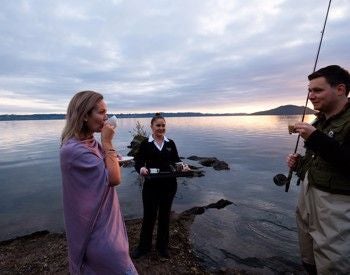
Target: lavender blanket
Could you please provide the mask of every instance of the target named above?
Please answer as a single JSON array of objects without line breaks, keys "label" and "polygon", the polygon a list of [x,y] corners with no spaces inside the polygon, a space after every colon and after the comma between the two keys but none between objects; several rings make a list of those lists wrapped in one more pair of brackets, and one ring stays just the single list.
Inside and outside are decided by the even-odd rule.
[{"label": "lavender blanket", "polygon": [[[60,155],[63,190],[63,204],[65,225],[68,245],[69,267],[71,274],[138,274],[129,256],[129,248],[126,230],[123,218],[121,214],[119,202],[115,188],[108,186],[108,173],[106,169],[100,144],[94,139],[89,140],[82,142],[73,138],[68,141],[61,147]],[[89,237],[89,232],[91,229],[91,221],[96,214],[99,205],[105,192],[108,193],[102,206],[91,235]],[[79,265],[84,242],[88,238],[85,256],[83,260],[83,268],[79,271]]]}]

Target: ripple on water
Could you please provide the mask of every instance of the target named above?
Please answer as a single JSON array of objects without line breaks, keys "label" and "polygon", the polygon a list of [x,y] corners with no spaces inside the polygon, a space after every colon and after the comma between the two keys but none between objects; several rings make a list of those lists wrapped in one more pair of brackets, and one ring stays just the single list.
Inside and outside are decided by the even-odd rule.
[{"label": "ripple on water", "polygon": [[[296,228],[287,226],[282,213],[274,212],[272,203],[266,203],[265,205],[260,204],[261,209],[248,208],[242,205],[233,206],[225,211],[219,210],[206,211],[203,215],[197,217],[192,227],[192,231],[191,235],[194,241],[195,250],[199,253],[204,260],[204,265],[211,266],[215,264],[217,268],[223,267],[238,266],[245,269],[259,269],[260,273],[263,269],[267,272],[274,270],[283,271],[293,270],[299,266],[297,257],[294,252],[296,249]],[[213,232],[208,228],[216,228]]]}]

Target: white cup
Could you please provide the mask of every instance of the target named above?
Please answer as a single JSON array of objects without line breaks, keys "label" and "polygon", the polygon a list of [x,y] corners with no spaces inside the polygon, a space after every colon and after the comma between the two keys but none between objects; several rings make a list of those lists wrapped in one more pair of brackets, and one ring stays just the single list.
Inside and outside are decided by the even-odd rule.
[{"label": "white cup", "polygon": [[115,127],[117,127],[117,117],[114,115],[108,119],[107,122],[111,125]]},{"label": "white cup", "polygon": [[149,169],[150,173],[151,174],[155,174],[159,173],[160,169],[156,168],[151,168]]}]

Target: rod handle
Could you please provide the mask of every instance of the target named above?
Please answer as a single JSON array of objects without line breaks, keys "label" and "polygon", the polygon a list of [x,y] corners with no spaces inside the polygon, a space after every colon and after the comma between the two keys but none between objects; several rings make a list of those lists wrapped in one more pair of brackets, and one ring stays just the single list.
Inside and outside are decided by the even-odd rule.
[{"label": "rod handle", "polygon": [[293,173],[293,171],[294,170],[290,169],[288,174],[287,181],[285,185],[285,192],[288,192],[289,188]]}]

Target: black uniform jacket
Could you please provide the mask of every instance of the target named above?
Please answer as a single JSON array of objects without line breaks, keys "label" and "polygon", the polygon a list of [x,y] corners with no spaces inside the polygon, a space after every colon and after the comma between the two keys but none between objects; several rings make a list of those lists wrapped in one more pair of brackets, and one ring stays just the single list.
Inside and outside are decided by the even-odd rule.
[{"label": "black uniform jacket", "polygon": [[[175,163],[181,161],[178,154],[176,146],[173,140],[169,139],[169,141],[164,140],[164,144],[161,151],[157,148],[153,141],[151,142],[146,138],[141,144],[138,152],[135,157],[135,169],[139,174],[141,167],[145,167],[148,169],[152,168],[156,168],[160,169],[160,172],[167,172],[172,171],[171,166],[175,167]],[[170,178],[171,181],[176,181],[176,178]]]}]

